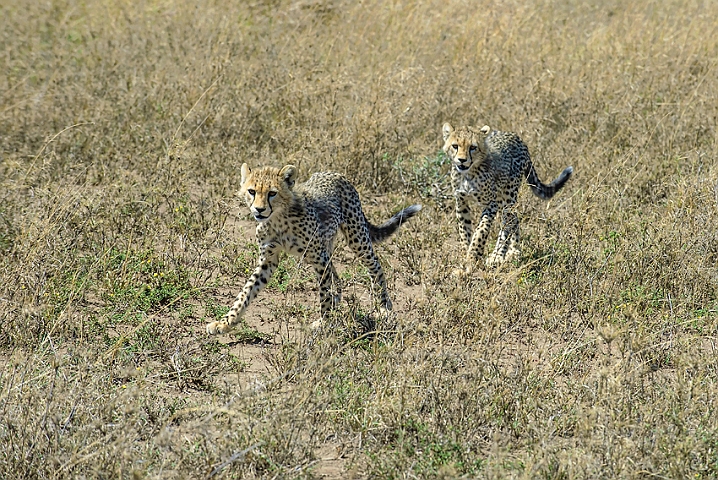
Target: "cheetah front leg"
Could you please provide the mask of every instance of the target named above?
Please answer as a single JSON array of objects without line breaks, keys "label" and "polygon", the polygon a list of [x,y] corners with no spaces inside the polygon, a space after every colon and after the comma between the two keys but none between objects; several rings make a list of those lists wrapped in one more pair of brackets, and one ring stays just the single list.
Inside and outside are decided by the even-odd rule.
[{"label": "cheetah front leg", "polygon": [[466,259],[467,263],[466,273],[469,274],[472,272],[474,266],[483,256],[485,247],[492,224],[498,210],[498,205],[495,201],[491,201],[485,209],[483,210],[479,224],[472,236]]},{"label": "cheetah front leg", "polygon": [[487,259],[486,264],[490,267],[499,265],[507,260],[520,257],[519,236],[519,223],[518,216],[514,213],[510,211],[504,211],[502,218],[502,227],[495,247],[492,253]]},{"label": "cheetah front leg", "polygon": [[241,319],[249,304],[266,285],[271,277],[279,262],[279,254],[275,246],[271,245],[261,245],[260,251],[259,263],[245,285],[242,291],[238,296],[229,311],[221,321],[217,321],[207,324],[206,329],[207,333],[212,334],[223,334],[229,332]]},{"label": "cheetah front leg", "polygon": [[472,238],[472,218],[471,211],[469,207],[468,196],[464,193],[459,193],[457,192],[455,196],[455,209],[456,217],[459,223],[460,234],[464,240],[466,247],[470,246]]}]

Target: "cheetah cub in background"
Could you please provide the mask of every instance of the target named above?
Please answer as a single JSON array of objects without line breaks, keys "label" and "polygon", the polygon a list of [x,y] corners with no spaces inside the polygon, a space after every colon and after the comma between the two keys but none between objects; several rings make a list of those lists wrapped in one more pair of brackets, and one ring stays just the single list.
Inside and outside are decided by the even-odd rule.
[{"label": "cheetah cub in background", "polygon": [[331,260],[337,234],[340,230],[348,244],[368,270],[375,284],[379,287],[381,308],[387,311],[393,309],[387,290],[384,273],[372,246],[393,234],[403,222],[417,214],[421,209],[421,205],[414,205],[403,209],[380,226],[373,225],[365,218],[357,191],[345,177],[337,173],[316,173],[305,183],[295,185],[297,170],[292,164],[279,169],[268,167],[251,170],[246,163],[241,166],[241,187],[239,193],[244,199],[258,223],[256,233],[260,249],[259,263],[229,311],[222,320],[208,324],[206,329],[209,334],[220,334],[228,332],[239,322],[250,302],[265,286],[279,263],[279,256],[282,251],[299,257],[313,267],[319,282],[319,292],[322,318],[341,300],[340,282]]},{"label": "cheetah cub in background", "polygon": [[[467,127],[454,128],[446,122],[442,128],[444,144],[443,149],[452,162],[451,179],[455,191],[456,213],[465,242],[468,247],[465,273],[470,274],[476,262],[481,259],[492,223],[498,211],[502,211],[502,223],[496,246],[486,261],[487,266],[493,266],[520,256],[519,237],[519,220],[512,207],[516,204],[520,182],[525,179],[536,196],[545,200],[552,198],[567,182],[574,170],[570,165],[549,185],[543,184],[538,177],[531,161],[528,149],[516,133],[510,132],[492,131],[488,125],[481,128]],[[474,227],[470,204],[471,199],[482,209],[478,226]]]}]

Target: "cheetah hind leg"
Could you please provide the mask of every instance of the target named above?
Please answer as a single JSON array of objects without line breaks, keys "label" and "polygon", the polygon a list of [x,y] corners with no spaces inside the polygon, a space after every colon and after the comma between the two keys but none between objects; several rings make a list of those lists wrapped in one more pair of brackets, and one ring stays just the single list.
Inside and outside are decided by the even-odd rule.
[{"label": "cheetah hind leg", "polygon": [[364,266],[367,269],[372,280],[372,290],[379,288],[380,306],[379,310],[382,316],[388,316],[393,307],[392,303],[389,296],[384,272],[376,254],[374,250],[368,228],[364,226],[358,227],[355,225],[345,226],[342,227],[342,232],[347,242],[353,251],[356,257]]},{"label": "cheetah hind leg", "polygon": [[385,318],[389,317],[393,308],[393,304],[389,297],[385,275],[380,263],[370,244],[368,250],[360,259],[369,272],[372,279],[372,290],[379,288],[379,299],[380,303],[379,310],[380,315]]},{"label": "cheetah hind leg", "polygon": [[313,329],[321,328],[325,323],[325,321],[341,302],[342,295],[341,282],[330,256],[327,252],[322,252],[319,256],[315,265],[315,271],[319,284],[319,291],[321,310],[321,318],[311,323],[310,327]]},{"label": "cheetah hind leg", "polygon": [[332,305],[332,309],[338,307],[341,302],[342,298],[342,287],[341,280],[332,262],[331,269],[331,285]]}]

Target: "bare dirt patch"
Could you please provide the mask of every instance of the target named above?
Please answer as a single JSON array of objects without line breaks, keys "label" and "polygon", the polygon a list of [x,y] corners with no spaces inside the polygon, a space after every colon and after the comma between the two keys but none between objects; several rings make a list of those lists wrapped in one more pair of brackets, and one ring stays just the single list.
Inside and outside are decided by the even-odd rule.
[{"label": "bare dirt patch", "polygon": [[[718,477],[717,385],[715,343],[718,315],[717,97],[718,7],[709,2],[479,2],[469,6],[460,2],[236,1],[199,5],[188,1],[114,3],[63,1],[0,5],[0,309],[0,478],[529,478]],[[377,251],[387,273],[396,315],[377,319],[367,276],[345,247],[335,254],[346,297],[335,316],[317,333],[307,327],[318,318],[316,280],[301,262],[287,258],[232,335],[208,337],[204,325],[224,314],[256,264],[253,222],[234,197],[243,161],[254,166],[296,164],[303,180],[316,171],[341,171],[357,186],[371,221],[379,222],[406,205],[423,203],[423,211]],[[446,121],[517,131],[528,146],[540,177],[547,180],[571,164],[575,175],[553,201],[541,202],[523,188],[518,202],[523,253],[518,263],[459,279],[450,274],[463,259],[447,176],[450,166],[440,151],[440,127]]]}]

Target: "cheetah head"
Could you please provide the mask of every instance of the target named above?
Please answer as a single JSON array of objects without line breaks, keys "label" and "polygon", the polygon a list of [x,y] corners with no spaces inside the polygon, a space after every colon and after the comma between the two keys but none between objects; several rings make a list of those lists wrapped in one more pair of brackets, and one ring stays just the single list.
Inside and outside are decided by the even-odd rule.
[{"label": "cheetah head", "polygon": [[241,168],[241,185],[239,194],[245,201],[255,219],[260,223],[267,221],[270,217],[288,206],[293,194],[292,189],[294,185],[298,169],[292,165],[286,165],[281,170],[273,167],[265,167],[252,170],[245,162]]},{"label": "cheetah head", "polygon": [[444,144],[443,149],[447,155],[452,161],[457,170],[461,173],[466,173],[472,165],[475,160],[481,160],[486,154],[485,139],[490,131],[490,127],[486,125],[479,129],[472,127],[462,127],[455,129],[449,123],[445,123],[442,128]]}]

